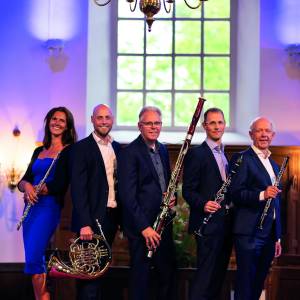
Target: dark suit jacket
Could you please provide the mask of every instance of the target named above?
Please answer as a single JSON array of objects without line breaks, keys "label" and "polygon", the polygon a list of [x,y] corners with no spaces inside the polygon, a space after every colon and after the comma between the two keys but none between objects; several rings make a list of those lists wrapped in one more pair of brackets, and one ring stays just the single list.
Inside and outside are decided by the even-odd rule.
[{"label": "dark suit jacket", "polygon": [[[76,143],[72,148],[71,192],[73,205],[72,226],[73,231],[79,232],[82,227],[91,226],[95,232],[98,232],[94,219],[98,218],[100,223],[103,222],[105,216],[108,197],[108,185],[104,162],[98,146],[92,134],[86,138]],[[112,144],[118,162],[118,154],[121,146],[115,141]]]},{"label": "dark suit jacket", "polygon": [[[140,136],[122,150],[120,156],[120,161],[118,165],[118,184],[120,195],[120,199],[122,203],[124,228],[126,234],[130,237],[138,237],[145,228],[152,226],[160,209],[160,205],[162,201],[162,191],[159,183],[159,179],[151,158],[149,152],[148,148],[141,136]],[[159,143],[159,154],[164,168],[164,172],[166,183],[167,185],[170,178],[170,168],[168,152],[166,148],[163,144]]]},{"label": "dark suit jacket", "polygon": [[[267,186],[271,186],[272,184],[269,174],[252,148],[249,148],[242,152],[243,156],[242,163],[237,174],[232,181],[230,194],[232,195],[232,200],[235,206],[234,234],[254,235],[259,225],[260,218],[266,203],[265,201],[260,201],[259,196],[260,192],[265,190]],[[280,211],[280,196],[277,196],[274,200],[276,218],[275,226],[276,224],[276,239],[280,238],[281,234]],[[277,164],[271,159],[270,159],[275,175],[277,175],[279,171]],[[235,161],[240,154],[236,154],[231,158],[230,166]],[[269,213],[273,215],[273,210],[269,209]]]},{"label": "dark suit jacket", "polygon": [[[203,142],[200,146],[196,146],[190,149],[187,154],[184,162],[183,175],[183,185],[182,189],[184,198],[190,206],[189,231],[191,233],[198,229],[202,223],[205,216],[204,209],[205,203],[209,200],[214,200],[215,195],[222,185],[223,182],[217,163],[213,154],[207,143]],[[207,225],[204,232],[206,234],[215,234],[223,232],[224,226],[223,218],[225,213],[225,209],[221,209],[216,212]]]}]

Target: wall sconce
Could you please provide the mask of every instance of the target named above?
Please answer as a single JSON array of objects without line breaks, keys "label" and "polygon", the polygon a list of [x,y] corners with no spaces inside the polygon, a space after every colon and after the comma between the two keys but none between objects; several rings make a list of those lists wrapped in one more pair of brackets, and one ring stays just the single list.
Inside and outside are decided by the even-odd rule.
[{"label": "wall sconce", "polygon": [[64,45],[64,40],[60,39],[48,39],[45,44],[45,46],[48,50],[48,55],[47,60],[46,60],[50,68],[53,72],[60,72],[64,70],[67,65],[68,61],[68,56],[64,53],[64,49],[65,43]]},{"label": "wall sconce", "polygon": [[[22,173],[22,170],[18,169],[15,165],[15,157],[13,157],[13,160],[10,167],[6,170],[5,174],[6,174],[7,185],[11,192],[14,192],[19,180]],[[17,139],[18,139],[21,134],[21,132],[17,125],[16,125],[12,132],[14,138]],[[18,145],[18,140],[16,140],[16,148]]]},{"label": "wall sconce", "polygon": [[50,55],[54,55],[56,56],[63,52],[64,46],[64,41],[61,39],[48,39],[46,42],[46,47],[48,50]]},{"label": "wall sconce", "polygon": [[300,67],[300,44],[290,44],[286,49],[287,52],[289,56],[290,62],[294,65],[298,67]]}]

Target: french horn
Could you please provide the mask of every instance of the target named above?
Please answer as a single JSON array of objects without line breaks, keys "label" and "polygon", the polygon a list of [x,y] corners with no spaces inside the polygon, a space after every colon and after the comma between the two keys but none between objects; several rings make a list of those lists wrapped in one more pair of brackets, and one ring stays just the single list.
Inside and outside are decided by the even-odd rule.
[{"label": "french horn", "polygon": [[69,263],[65,263],[60,257],[59,251],[57,250],[51,255],[48,264],[48,273],[50,277],[61,278],[92,279],[102,276],[107,271],[112,259],[112,254],[111,249],[102,231],[101,226],[97,219],[96,221],[100,230],[100,234],[94,234],[92,240],[88,241],[77,238],[71,244],[69,248]]}]

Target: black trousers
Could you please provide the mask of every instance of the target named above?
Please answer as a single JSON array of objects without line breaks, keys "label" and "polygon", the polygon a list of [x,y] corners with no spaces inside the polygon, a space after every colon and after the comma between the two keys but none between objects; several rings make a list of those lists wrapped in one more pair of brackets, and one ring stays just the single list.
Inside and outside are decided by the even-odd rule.
[{"label": "black trousers", "polygon": [[197,270],[191,286],[189,300],[215,300],[219,298],[222,286],[226,273],[232,249],[232,237],[230,232],[223,232],[217,235],[201,236],[203,237],[196,236],[197,248]]},{"label": "black trousers", "polygon": [[[104,300],[102,289],[102,284],[103,280],[101,277],[93,280],[77,280],[76,286],[77,288],[77,300]],[[119,218],[118,209],[109,209],[108,207],[105,220],[101,224],[103,232],[110,246],[112,246],[112,244],[119,226]],[[111,300],[110,298],[106,300]]]},{"label": "black trousers", "polygon": [[175,249],[172,237],[172,228],[170,225],[163,233],[161,242],[159,246],[151,259],[147,258],[147,250],[144,238],[143,237],[129,238],[129,247],[131,263],[131,268],[129,282],[129,300],[146,300],[150,299],[151,292],[150,289],[150,270],[152,266],[154,267],[156,288],[156,294],[153,298],[160,300],[174,300],[176,296],[175,280],[176,274]]}]

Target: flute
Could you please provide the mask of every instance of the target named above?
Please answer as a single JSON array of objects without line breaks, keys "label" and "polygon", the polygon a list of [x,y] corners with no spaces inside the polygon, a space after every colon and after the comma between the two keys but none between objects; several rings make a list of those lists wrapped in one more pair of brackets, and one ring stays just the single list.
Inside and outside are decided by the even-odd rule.
[{"label": "flute", "polygon": [[[277,175],[274,183],[273,186],[278,187],[280,183],[280,181],[286,169],[288,164],[289,158],[287,155],[284,159],[279,172],[278,175]],[[266,203],[262,214],[260,220],[259,229],[261,229],[262,231],[263,227],[264,221],[268,213],[269,207],[270,209],[271,202],[273,198],[268,198],[267,202]]]},{"label": "flute", "polygon": [[[56,157],[53,160],[47,171],[42,179],[36,187],[36,189],[35,190],[37,195],[39,194],[41,190],[43,185],[48,177],[51,170],[59,156],[60,153],[58,153]],[[33,205],[33,204],[29,202],[26,207],[20,220],[17,225],[17,229],[18,231],[21,227],[24,221],[28,215],[30,210]]]}]

